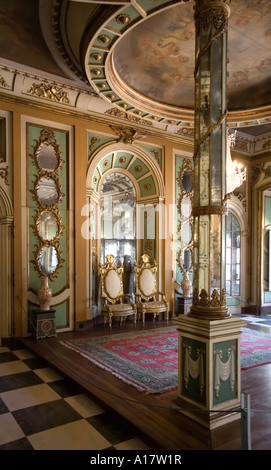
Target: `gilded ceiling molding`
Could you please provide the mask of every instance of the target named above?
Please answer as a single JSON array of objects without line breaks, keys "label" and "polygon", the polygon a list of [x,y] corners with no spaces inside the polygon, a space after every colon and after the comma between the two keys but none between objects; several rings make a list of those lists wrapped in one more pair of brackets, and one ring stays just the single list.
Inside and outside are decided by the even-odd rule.
[{"label": "gilded ceiling molding", "polygon": [[117,117],[124,119],[126,119],[133,122],[149,126],[151,126],[154,124],[148,120],[135,116],[131,115],[126,112],[114,107],[115,108],[111,108],[104,113],[112,116]]}]

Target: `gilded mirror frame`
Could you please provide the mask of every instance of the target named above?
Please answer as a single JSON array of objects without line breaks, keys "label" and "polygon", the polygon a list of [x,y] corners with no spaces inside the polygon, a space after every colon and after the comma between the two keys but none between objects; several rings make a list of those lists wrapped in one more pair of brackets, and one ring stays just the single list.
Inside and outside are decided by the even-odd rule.
[{"label": "gilded mirror frame", "polygon": [[[46,208],[39,211],[37,211],[36,215],[34,218],[34,223],[31,227],[33,228],[34,232],[37,237],[41,242],[41,243],[45,243],[49,242],[54,243],[58,241],[61,236],[63,231],[65,227],[62,224],[62,220],[60,216],[59,211],[56,209],[50,209]],[[40,221],[42,217],[46,213],[54,215],[56,222],[56,232],[55,236],[51,238],[47,238],[43,236],[42,235],[40,229]]]},{"label": "gilded mirror frame", "polygon": [[[31,191],[34,197],[34,198],[38,204],[42,209],[54,210],[58,205],[61,201],[65,194],[61,192],[61,188],[60,181],[57,175],[53,174],[49,174],[46,172],[42,172],[37,177],[34,183],[34,189],[32,190]],[[53,203],[49,205],[47,205],[43,203],[38,195],[38,190],[42,179],[52,180],[54,183],[57,195],[56,201]]]},{"label": "gilded mirror frame", "polygon": [[[57,276],[65,260],[61,258],[61,252],[59,247],[59,243],[55,243],[47,242],[37,245],[36,244],[36,249],[34,253],[33,251],[34,256],[34,260],[32,260],[33,265],[34,263],[34,269],[39,273],[40,277],[44,277],[45,276],[53,282],[53,278]],[[53,271],[48,273],[45,273],[42,269],[39,261],[41,256],[42,251],[46,248],[46,247],[55,249],[57,260],[57,265]]]},{"label": "gilded mirror frame", "polygon": [[[36,144],[34,147],[34,153],[31,155],[33,159],[38,172],[49,174],[56,173],[61,169],[62,164],[66,162],[61,158],[62,153],[58,144],[57,144],[55,136],[53,131],[49,129],[43,129],[41,132],[39,141],[36,140]],[[44,146],[50,147],[51,146],[54,150],[57,163],[55,168],[52,170],[46,170],[42,169],[39,163],[39,158],[41,154],[42,150]]]},{"label": "gilded mirror frame", "polygon": [[[181,192],[178,202],[177,207],[178,212],[180,217],[180,221],[177,228],[178,240],[181,244],[181,247],[177,254],[177,262],[180,269],[182,273],[193,270],[194,261],[193,244],[193,212],[192,212],[194,200],[194,171],[192,167],[192,159],[185,158],[181,167],[179,171],[178,178],[178,184],[180,188]],[[189,224],[191,232],[191,237],[188,243],[183,240],[181,235],[183,228],[185,224]],[[191,260],[189,268],[187,270],[183,265],[182,260],[186,250],[189,250],[191,255]],[[182,210],[182,204],[185,198],[190,199],[191,210],[189,214],[185,215]],[[184,185],[184,175],[188,173],[190,177],[189,186]]]},{"label": "gilded mirror frame", "polygon": [[[37,214],[34,217],[34,222],[31,226],[38,241],[32,262],[40,277],[47,277],[52,281],[58,274],[64,262],[60,248],[60,240],[65,228],[62,224],[62,220],[59,213],[58,206],[65,195],[61,190],[61,186],[58,172],[65,162],[61,157],[61,152],[56,140],[53,130],[46,128],[41,130],[39,140],[35,140],[34,152],[32,156],[38,174],[33,182],[34,188],[30,190],[38,206]],[[38,192],[42,179],[53,180],[56,197],[51,204],[46,205],[39,196]],[[51,239],[40,232],[41,218],[45,213],[53,215],[56,222],[54,231],[56,232]],[[40,261],[41,254],[46,247],[54,249],[54,254],[57,260],[56,265],[52,265],[53,271],[46,272],[42,269]],[[39,162],[39,158],[45,145],[47,145],[45,154],[43,155],[44,159],[54,157],[56,163],[49,169],[42,168]],[[47,152],[49,146],[53,147]]]}]

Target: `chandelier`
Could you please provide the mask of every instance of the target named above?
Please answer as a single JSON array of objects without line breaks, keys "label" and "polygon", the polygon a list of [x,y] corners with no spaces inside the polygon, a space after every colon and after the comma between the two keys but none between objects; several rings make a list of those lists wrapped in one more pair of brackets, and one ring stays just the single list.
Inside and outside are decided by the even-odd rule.
[{"label": "chandelier", "polygon": [[227,188],[226,193],[229,194],[233,192],[237,187],[241,186],[246,179],[246,168],[241,164],[236,161],[232,161],[231,154],[231,148],[235,145],[236,135],[237,131],[231,132],[231,134],[228,130],[227,135],[227,144],[226,167],[226,186]]}]

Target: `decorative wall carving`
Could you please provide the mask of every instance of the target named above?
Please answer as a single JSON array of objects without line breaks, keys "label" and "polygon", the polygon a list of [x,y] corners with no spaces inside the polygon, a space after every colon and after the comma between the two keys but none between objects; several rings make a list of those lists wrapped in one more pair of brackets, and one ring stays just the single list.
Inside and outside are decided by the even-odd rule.
[{"label": "decorative wall carving", "polygon": [[111,125],[110,127],[118,136],[117,142],[121,142],[125,144],[132,144],[136,139],[139,140],[146,138],[146,134],[142,132],[132,128],[129,128],[114,126]]},{"label": "decorative wall carving", "polygon": [[68,93],[64,91],[63,90],[63,89],[54,85],[49,85],[42,83],[38,83],[40,84],[33,83],[31,87],[28,91],[28,93],[29,93],[40,98],[44,98],[53,101],[61,103],[70,104],[70,100],[68,97]]}]

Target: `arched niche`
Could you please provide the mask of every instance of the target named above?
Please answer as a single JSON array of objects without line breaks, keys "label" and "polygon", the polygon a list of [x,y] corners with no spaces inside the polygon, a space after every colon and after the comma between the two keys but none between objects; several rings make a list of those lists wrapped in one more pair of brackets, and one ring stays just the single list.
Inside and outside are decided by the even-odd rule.
[{"label": "arched niche", "polygon": [[1,339],[9,337],[13,334],[12,328],[13,322],[13,242],[13,224],[14,226],[13,209],[12,204],[9,197],[2,187],[0,187],[0,346],[1,344]]},{"label": "arched niche", "polygon": [[231,300],[227,298],[227,304],[231,313],[235,313],[240,314],[242,307],[247,307],[247,300],[249,297],[249,286],[247,282],[247,271],[249,264],[249,258],[246,254],[249,252],[248,241],[248,226],[247,213],[241,201],[236,197],[232,196],[227,202],[228,211],[237,219],[240,229],[240,256],[241,260],[240,287],[240,295],[235,298]]},{"label": "arched niche", "polygon": [[111,175],[118,174],[128,178],[131,182],[135,191],[136,213],[136,221],[135,226],[136,232],[135,255],[137,259],[145,252],[149,253],[151,258],[155,258],[159,267],[159,283],[161,291],[164,282],[163,267],[164,260],[163,255],[164,241],[165,237],[158,237],[158,231],[162,226],[161,219],[166,220],[163,209],[165,193],[163,177],[159,166],[153,157],[136,145],[120,144],[106,145],[92,155],[89,163],[87,175],[87,188],[88,210],[83,212],[88,217],[90,226],[86,228],[85,233],[90,234],[87,238],[87,247],[89,263],[88,272],[88,318],[99,315],[99,304],[97,294],[99,289],[97,269],[101,256],[101,219],[100,215],[101,199],[101,192],[104,182]]}]

